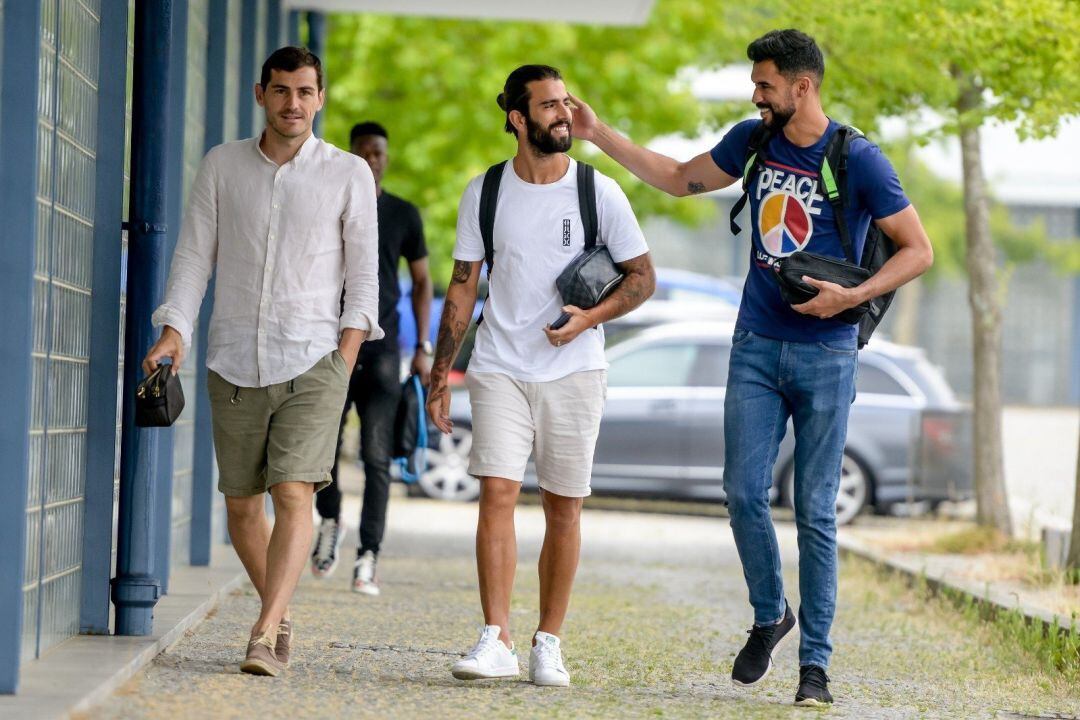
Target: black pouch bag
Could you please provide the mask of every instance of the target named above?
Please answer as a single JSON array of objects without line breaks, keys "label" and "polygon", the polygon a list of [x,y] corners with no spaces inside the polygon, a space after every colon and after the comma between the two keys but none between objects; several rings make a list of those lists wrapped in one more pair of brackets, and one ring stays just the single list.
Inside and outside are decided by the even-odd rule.
[{"label": "black pouch bag", "polygon": [[[834,283],[846,288],[856,287],[868,279],[872,274],[865,268],[836,258],[800,251],[778,261],[776,276],[784,302],[791,304],[799,304],[807,302],[818,294],[818,289],[802,280],[803,276]],[[869,302],[865,302],[836,315],[831,318],[850,324],[859,323],[863,316],[869,309]]]},{"label": "black pouch bag", "polygon": [[180,415],[185,405],[184,395],[179,377],[173,374],[171,365],[159,365],[154,371],[137,386],[135,402],[136,425],[140,427],[170,427]]},{"label": "black pouch bag", "polygon": [[[606,246],[602,245],[595,245],[584,251],[565,268],[556,280],[556,285],[565,304],[585,309],[590,309],[603,301],[626,276],[615,264]],[[550,326],[556,330],[566,324],[570,318],[569,313],[563,313]]]}]

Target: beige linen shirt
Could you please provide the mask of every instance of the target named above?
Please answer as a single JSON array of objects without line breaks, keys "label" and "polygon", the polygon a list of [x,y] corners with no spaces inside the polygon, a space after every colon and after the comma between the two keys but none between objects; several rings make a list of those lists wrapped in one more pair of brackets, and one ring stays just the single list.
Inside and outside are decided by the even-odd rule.
[{"label": "beige linen shirt", "polygon": [[345,327],[369,331],[368,341],[384,336],[378,325],[378,238],[375,185],[368,163],[311,135],[291,161],[279,166],[260,150],[258,137],[220,145],[208,151],[193,182],[163,302],[153,315],[153,326],[172,325],[188,346],[208,282],[216,267],[213,314],[210,325],[207,366],[236,386],[261,387],[297,378],[335,348]]}]

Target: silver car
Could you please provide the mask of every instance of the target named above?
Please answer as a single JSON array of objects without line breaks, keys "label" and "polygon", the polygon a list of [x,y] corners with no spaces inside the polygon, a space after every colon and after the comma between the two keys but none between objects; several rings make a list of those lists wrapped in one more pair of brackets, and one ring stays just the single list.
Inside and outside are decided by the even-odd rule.
[{"label": "silver car", "polygon": [[[594,460],[592,489],[600,493],[723,501],[722,477],[724,460],[723,409],[733,323],[701,321],[663,324],[623,332],[609,351],[608,395]],[[959,500],[971,496],[969,412],[957,401],[942,376],[920,350],[874,339],[859,355],[857,395],[850,417],[837,506],[837,522],[848,523],[868,506],[884,512],[897,502]],[[454,435],[436,438],[418,485],[426,495],[469,501],[479,495],[479,483],[465,472],[472,433],[466,392],[453,392],[451,414],[455,424]],[[794,439],[790,424],[774,467],[774,498],[789,504],[792,496]],[[525,485],[536,485],[531,469]]]}]

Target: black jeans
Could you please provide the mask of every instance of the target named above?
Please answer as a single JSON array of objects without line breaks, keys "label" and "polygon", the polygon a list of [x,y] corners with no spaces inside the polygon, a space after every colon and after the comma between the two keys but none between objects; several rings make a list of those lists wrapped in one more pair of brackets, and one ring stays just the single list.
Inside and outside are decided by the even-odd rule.
[{"label": "black jeans", "polygon": [[395,342],[374,341],[363,345],[350,381],[345,406],[342,413],[334,464],[332,470],[333,482],[316,495],[316,507],[321,517],[333,519],[340,517],[341,493],[338,483],[338,462],[347,415],[352,405],[356,405],[361,424],[361,456],[365,471],[365,486],[360,522],[360,553],[370,550],[378,553],[384,532],[389,493],[390,476],[389,471],[395,415],[401,392],[400,375],[400,354]]}]

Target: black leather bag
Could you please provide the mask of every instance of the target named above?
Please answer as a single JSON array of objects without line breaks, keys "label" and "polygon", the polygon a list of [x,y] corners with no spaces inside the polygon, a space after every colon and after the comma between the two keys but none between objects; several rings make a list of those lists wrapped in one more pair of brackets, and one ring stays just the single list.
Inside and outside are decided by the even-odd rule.
[{"label": "black leather bag", "polygon": [[[802,280],[803,276],[834,283],[846,288],[855,287],[870,278],[871,272],[865,268],[837,258],[799,251],[779,260],[777,264],[776,276],[782,296],[786,302],[793,305],[808,302],[818,294],[818,289]],[[871,307],[868,301],[836,315],[831,318],[850,324],[857,324]]]},{"label": "black leather bag", "polygon": [[161,365],[137,386],[135,402],[136,425],[140,427],[164,427],[171,426],[181,414],[185,404],[184,396],[179,377],[173,374],[171,365]]},{"label": "black leather bag", "polygon": [[[556,285],[565,304],[585,309],[589,309],[602,302],[626,276],[615,264],[606,246],[602,245],[595,245],[581,253],[566,267],[556,280]],[[563,313],[550,326],[556,330],[566,324],[570,318],[569,313]]]}]

